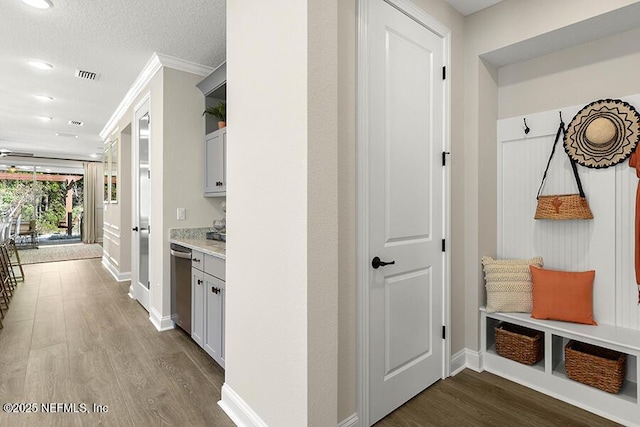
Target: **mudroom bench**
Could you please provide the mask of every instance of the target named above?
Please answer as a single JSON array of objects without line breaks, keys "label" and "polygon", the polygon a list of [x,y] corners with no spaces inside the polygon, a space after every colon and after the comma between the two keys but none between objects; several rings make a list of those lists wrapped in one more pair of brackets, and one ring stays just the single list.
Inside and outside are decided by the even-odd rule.
[{"label": "mudroom bench", "polygon": [[[592,326],[555,321],[532,319],[528,313],[486,313],[485,307],[481,307],[481,337],[482,369],[564,401],[622,424],[640,426],[640,403],[638,397],[640,393],[638,386],[640,382],[640,331],[607,325]],[[570,339],[618,351],[627,354],[626,376],[620,393],[612,394],[575,381],[567,377],[564,361],[564,347]],[[501,321],[515,324],[539,331],[544,334],[544,351],[542,360],[533,365],[527,365],[499,356],[495,349],[495,328]]]}]

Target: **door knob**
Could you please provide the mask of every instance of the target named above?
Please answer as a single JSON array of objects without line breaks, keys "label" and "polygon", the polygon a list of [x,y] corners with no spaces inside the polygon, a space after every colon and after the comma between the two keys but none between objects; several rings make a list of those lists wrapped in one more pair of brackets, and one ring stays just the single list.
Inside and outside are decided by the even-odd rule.
[{"label": "door knob", "polygon": [[391,265],[395,264],[395,260],[390,262],[385,262],[380,260],[380,258],[376,256],[376,257],[373,258],[371,264],[374,269],[377,269],[382,266]]},{"label": "door knob", "polygon": [[132,230],[133,231],[137,232],[139,230],[137,226],[135,227],[133,227]]}]

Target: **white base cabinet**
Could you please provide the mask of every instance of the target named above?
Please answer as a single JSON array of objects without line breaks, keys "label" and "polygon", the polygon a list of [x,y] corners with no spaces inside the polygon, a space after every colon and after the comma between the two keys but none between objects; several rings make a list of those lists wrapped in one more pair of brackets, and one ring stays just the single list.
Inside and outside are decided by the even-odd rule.
[{"label": "white base cabinet", "polygon": [[202,347],[204,345],[205,323],[205,309],[204,276],[204,272],[192,266],[192,292],[192,296],[191,307],[192,305],[191,322],[192,327],[191,336],[196,343]]},{"label": "white base cabinet", "polygon": [[197,251],[192,251],[192,328],[191,337],[201,347],[221,366],[225,367],[224,354],[225,298],[225,260]]},{"label": "white base cabinet", "polygon": [[224,368],[224,309],[225,287],[225,282],[217,277],[205,273],[204,277],[204,281],[206,297],[206,325],[203,349]]},{"label": "white base cabinet", "polygon": [[[481,331],[482,369],[526,386],[604,417],[628,426],[640,426],[640,403],[638,399],[640,379],[639,363],[640,359],[640,331],[608,325],[591,326],[564,322],[532,319],[528,313],[488,313],[481,307]],[[575,340],[611,349],[627,354],[626,377],[622,390],[617,394],[612,394],[570,379],[566,373],[564,359],[564,347],[569,340]],[[525,365],[498,355],[495,348],[495,327],[501,322],[507,322],[544,332],[544,355],[541,361],[531,366]]]}]

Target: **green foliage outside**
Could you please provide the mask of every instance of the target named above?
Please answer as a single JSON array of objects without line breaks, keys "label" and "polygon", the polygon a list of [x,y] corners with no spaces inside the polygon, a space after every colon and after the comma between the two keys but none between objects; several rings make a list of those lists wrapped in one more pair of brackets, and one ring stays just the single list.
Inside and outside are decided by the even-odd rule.
[{"label": "green foliage outside", "polygon": [[[4,216],[8,215],[15,206],[21,206],[22,221],[27,222],[35,218],[39,234],[47,234],[60,232],[59,225],[66,222],[66,207],[67,183],[58,181],[36,181],[36,199],[34,205],[33,194],[33,181],[9,180],[0,180],[0,213]],[[73,200],[73,221],[78,223],[77,219],[82,211],[83,201],[83,179],[73,182],[71,189],[74,195]]]}]

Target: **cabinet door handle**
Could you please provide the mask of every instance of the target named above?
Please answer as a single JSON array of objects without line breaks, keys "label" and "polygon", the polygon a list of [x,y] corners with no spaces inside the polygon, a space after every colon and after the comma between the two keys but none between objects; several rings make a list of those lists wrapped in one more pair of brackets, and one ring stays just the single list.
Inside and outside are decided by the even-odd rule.
[{"label": "cabinet door handle", "polygon": [[215,287],[212,287],[211,289],[212,293],[218,294],[220,293],[220,289]]},{"label": "cabinet door handle", "polygon": [[194,258],[192,258],[192,261],[195,262],[200,262],[200,259]]},{"label": "cabinet door handle", "polygon": [[198,279],[197,282],[198,285],[202,284],[202,280]]}]

